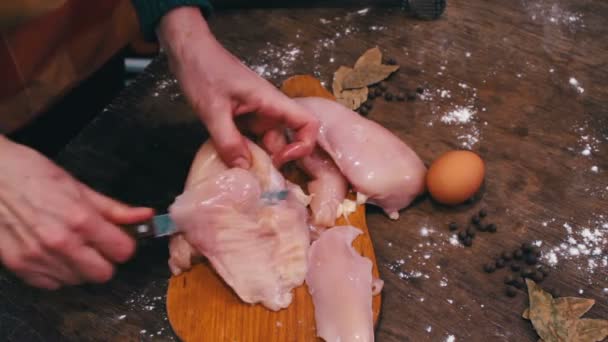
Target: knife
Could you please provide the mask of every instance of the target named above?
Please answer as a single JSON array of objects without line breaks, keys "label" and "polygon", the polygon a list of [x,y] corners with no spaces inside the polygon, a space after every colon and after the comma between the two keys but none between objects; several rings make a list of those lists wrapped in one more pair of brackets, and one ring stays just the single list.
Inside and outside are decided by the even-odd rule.
[{"label": "knife", "polygon": [[[157,215],[148,220],[133,224],[122,225],[123,227],[133,238],[138,239],[156,238],[173,235],[178,232],[177,226],[168,213],[167,214]],[[261,198],[269,205],[273,205],[287,198],[288,190],[282,190],[280,191],[276,191],[266,192],[261,195]]]},{"label": "knife", "polygon": [[168,213],[161,215],[157,215],[148,220],[134,224],[122,225],[126,232],[136,239],[141,239],[162,237],[171,235],[177,232],[178,230],[176,225],[171,218]]}]

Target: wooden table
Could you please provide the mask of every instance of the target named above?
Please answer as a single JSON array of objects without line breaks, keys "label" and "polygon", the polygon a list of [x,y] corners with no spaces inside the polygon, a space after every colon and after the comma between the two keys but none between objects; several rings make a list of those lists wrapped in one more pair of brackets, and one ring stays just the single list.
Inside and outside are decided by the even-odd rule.
[{"label": "wooden table", "polygon": [[[215,33],[228,48],[276,85],[292,74],[312,73],[328,84],[339,65],[352,65],[360,53],[377,44],[387,56],[395,58],[402,68],[388,83],[392,92],[410,91],[420,86],[427,89],[423,100],[401,102],[376,99],[370,118],[386,126],[411,145],[428,164],[443,151],[469,146],[487,162],[486,188],[480,200],[457,208],[440,207],[425,198],[403,212],[400,221],[390,221],[375,208],[369,208],[369,224],[385,283],[383,311],[377,333],[378,341],[443,341],[451,334],[459,341],[536,341],[530,323],[519,318],[527,302],[521,291],[514,299],[504,296],[502,282],[506,269],[491,275],[483,274],[481,266],[506,248],[511,250],[526,240],[542,240],[545,254],[566,241],[567,226],[579,242],[582,227],[596,228],[608,238],[608,228],[600,228],[608,219],[608,24],[608,2],[568,0],[473,1],[451,0],[442,20],[425,22],[414,20],[396,8],[314,8],[247,10],[219,12],[213,23]],[[168,72],[165,59],[160,58],[63,151],[58,162],[94,188],[128,202],[149,205],[163,211],[180,190],[193,153],[206,136]],[[47,293],[26,288],[5,272],[0,273],[0,335],[11,341],[175,340],[165,314],[164,299],[168,276],[166,240],[143,243],[136,258],[121,268],[114,280],[105,286],[87,286]],[[595,298],[598,302],[587,316],[608,318],[606,245],[595,243],[602,250],[599,256],[578,255],[566,260],[563,252],[557,253],[558,263],[542,286],[560,289],[563,294]],[[489,214],[485,220],[499,225],[497,234],[479,234],[471,249],[451,245],[447,222],[466,223],[479,208],[486,208]],[[469,123],[449,124],[441,119],[459,106],[468,106],[475,114]],[[597,263],[594,274],[589,272],[589,259]]]}]

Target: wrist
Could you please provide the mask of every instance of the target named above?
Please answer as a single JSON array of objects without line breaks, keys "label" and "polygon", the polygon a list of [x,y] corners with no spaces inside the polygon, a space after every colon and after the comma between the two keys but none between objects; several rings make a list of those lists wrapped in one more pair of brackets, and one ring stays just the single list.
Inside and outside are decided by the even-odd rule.
[{"label": "wrist", "polygon": [[182,46],[191,45],[193,40],[205,39],[212,40],[213,36],[206,22],[199,9],[195,7],[180,7],[172,10],[165,15],[161,20],[158,26],[157,32],[161,45],[168,50],[173,50]]},{"label": "wrist", "polygon": [[147,40],[154,41],[156,38],[156,31],[162,19],[171,12],[182,7],[191,7],[197,10],[200,16],[204,15],[206,17],[210,16],[213,10],[209,0],[131,0],[137,14],[141,30]]}]

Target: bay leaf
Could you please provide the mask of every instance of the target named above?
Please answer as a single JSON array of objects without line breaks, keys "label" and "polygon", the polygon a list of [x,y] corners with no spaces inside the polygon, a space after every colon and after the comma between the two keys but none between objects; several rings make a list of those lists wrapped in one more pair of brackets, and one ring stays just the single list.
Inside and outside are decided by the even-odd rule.
[{"label": "bay leaf", "polygon": [[562,315],[569,319],[579,318],[592,308],[591,307],[595,304],[595,301],[591,299],[572,297],[562,297],[554,300],[554,307],[562,313]]},{"label": "bay leaf", "polygon": [[522,313],[523,317],[530,320],[542,341],[547,342],[594,342],[601,341],[608,336],[608,320],[594,319],[580,319],[596,302],[591,299],[572,297],[564,297],[555,299],[541,288],[532,280],[526,278],[526,282],[528,289],[530,307]]},{"label": "bay leaf", "polygon": [[386,65],[366,64],[362,66],[354,69],[344,77],[342,84],[342,89],[351,89],[360,88],[377,83],[385,79],[394,72],[399,69],[399,65]]},{"label": "bay leaf", "polygon": [[343,90],[342,84],[344,79],[353,69],[345,66],[340,66],[334,73],[334,75],[332,85],[332,89],[333,93],[336,98],[339,98],[341,93]]},{"label": "bay leaf", "polygon": [[378,65],[382,64],[382,54],[379,48],[376,45],[376,47],[369,49],[360,56],[357,60],[354,66],[354,68],[358,68],[363,66],[364,65],[373,64]]},{"label": "bay leaf", "polygon": [[575,333],[571,335],[569,341],[594,342],[603,341],[608,335],[608,320],[596,319],[577,319],[578,322]]},{"label": "bay leaf", "polygon": [[367,100],[369,91],[367,87],[362,88],[349,90],[343,90],[340,95],[337,99],[337,101],[352,110],[358,109],[361,105],[363,103]]}]

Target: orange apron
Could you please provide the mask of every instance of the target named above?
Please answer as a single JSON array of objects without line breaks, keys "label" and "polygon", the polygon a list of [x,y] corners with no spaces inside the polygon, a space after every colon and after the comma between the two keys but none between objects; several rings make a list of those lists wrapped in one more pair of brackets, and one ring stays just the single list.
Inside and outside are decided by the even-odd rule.
[{"label": "orange apron", "polygon": [[129,0],[105,0],[101,1],[79,0],[22,0],[12,4],[0,4],[0,134],[12,132],[28,123],[81,81],[93,73],[121,49],[134,40],[139,39],[140,33],[136,13]]}]

